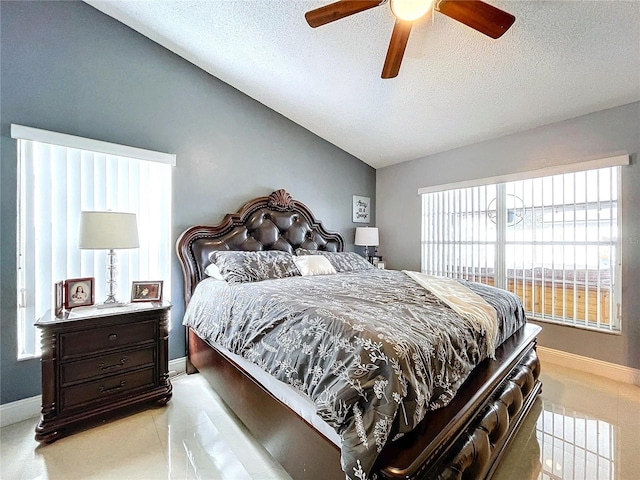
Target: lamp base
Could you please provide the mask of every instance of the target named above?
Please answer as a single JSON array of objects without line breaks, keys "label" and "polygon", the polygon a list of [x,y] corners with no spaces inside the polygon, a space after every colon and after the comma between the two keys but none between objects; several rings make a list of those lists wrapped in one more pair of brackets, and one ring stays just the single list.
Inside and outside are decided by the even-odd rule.
[{"label": "lamp base", "polygon": [[110,249],[107,255],[107,296],[103,304],[98,305],[97,308],[107,308],[123,306],[128,304],[121,302],[116,299],[117,285],[117,257],[114,249]]}]

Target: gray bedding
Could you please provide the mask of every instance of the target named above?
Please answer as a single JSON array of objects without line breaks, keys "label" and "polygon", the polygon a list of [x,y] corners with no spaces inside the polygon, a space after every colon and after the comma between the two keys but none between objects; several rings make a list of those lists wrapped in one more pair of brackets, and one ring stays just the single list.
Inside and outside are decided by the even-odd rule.
[{"label": "gray bedding", "polygon": [[[207,279],[199,284],[188,306],[184,321],[202,337],[248,359],[278,379],[291,385],[309,396],[316,406],[317,412],[342,438],[342,466],[348,478],[362,480],[366,478],[384,444],[413,429],[428,411],[447,405],[473,368],[488,355],[486,339],[465,320],[402,272],[378,269],[309,277],[299,276],[248,283],[233,284]],[[525,316],[519,299],[511,293],[485,285],[461,282],[497,309],[499,328],[497,345],[525,324]]]}]

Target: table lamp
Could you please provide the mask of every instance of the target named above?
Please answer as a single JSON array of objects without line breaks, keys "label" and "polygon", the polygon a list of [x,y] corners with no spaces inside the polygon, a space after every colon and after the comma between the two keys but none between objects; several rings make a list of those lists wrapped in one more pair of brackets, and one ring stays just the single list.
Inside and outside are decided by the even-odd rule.
[{"label": "table lamp", "polygon": [[379,245],[379,235],[377,227],[356,227],[355,240],[354,244],[358,246],[365,246],[365,258],[369,259],[369,247],[371,246],[375,247]]},{"label": "table lamp", "polygon": [[80,249],[101,249],[110,250],[107,254],[107,297],[103,306],[114,306],[125,305],[116,299],[117,285],[117,264],[116,249],[124,249],[139,248],[139,242],[136,215],[132,213],[105,211],[82,211],[80,221],[80,234],[79,245]]}]

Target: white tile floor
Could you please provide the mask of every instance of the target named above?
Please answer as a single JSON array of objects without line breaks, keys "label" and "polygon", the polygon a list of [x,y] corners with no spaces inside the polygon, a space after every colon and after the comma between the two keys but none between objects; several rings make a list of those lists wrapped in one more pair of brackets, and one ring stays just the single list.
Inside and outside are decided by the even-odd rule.
[{"label": "white tile floor", "polygon": [[[33,437],[36,418],[0,429],[0,476],[1,480],[92,479],[135,479],[139,480],[176,479],[280,480],[290,478],[251,437],[199,375],[173,378],[174,396],[166,407],[148,409],[63,438],[52,444],[39,446]],[[543,392],[496,473],[494,480],[562,479],[571,480],[637,480],[640,476],[640,387],[617,383],[606,379],[550,365],[543,365]]]}]

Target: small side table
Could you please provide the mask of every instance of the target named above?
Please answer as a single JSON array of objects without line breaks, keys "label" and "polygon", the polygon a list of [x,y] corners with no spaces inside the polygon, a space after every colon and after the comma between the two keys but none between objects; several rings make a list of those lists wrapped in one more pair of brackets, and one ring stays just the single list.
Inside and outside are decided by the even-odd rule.
[{"label": "small side table", "polygon": [[168,373],[168,324],[171,305],[167,302],[144,303],[100,309],[94,307],[78,307],[57,318],[51,310],[35,324],[42,332],[42,402],[41,419],[36,428],[35,440],[42,442],[53,442],[72,428],[99,417],[105,418],[117,410],[147,402],[155,402],[162,406],[171,398],[172,388]]},{"label": "small side table", "polygon": [[369,259],[370,263],[371,263],[376,267],[380,269],[384,269],[385,265],[383,261],[383,257],[378,255],[374,255],[376,256],[370,256]]}]

